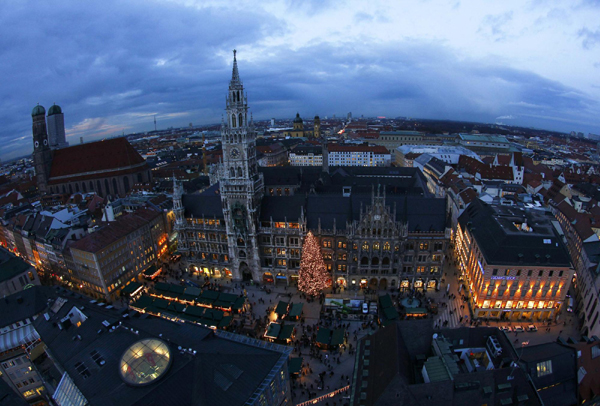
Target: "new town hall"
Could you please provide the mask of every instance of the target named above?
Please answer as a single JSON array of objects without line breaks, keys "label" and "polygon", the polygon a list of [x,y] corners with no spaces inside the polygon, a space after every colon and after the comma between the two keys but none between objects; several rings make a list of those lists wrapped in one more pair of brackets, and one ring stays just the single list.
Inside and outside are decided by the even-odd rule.
[{"label": "new town hall", "polygon": [[294,284],[298,276],[304,236],[310,231],[319,239],[323,256],[335,284],[351,288],[362,286],[371,288],[430,289],[438,287],[441,278],[445,249],[450,237],[445,200],[432,197],[421,172],[415,168],[328,168],[326,164],[322,167],[310,168],[289,167],[261,168],[257,166],[255,142],[256,134],[252,121],[248,119],[247,97],[240,79],[234,50],[233,72],[226,101],[227,118],[222,127],[223,162],[218,167],[218,182],[201,193],[184,195],[182,186],[176,182],[174,189],[174,209],[179,237],[179,249],[189,270],[209,276],[268,283]]}]

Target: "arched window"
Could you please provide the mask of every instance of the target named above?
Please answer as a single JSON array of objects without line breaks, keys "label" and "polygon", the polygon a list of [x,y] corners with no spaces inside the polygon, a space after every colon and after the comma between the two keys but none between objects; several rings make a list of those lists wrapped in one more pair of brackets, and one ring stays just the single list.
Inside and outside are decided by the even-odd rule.
[{"label": "arched window", "polygon": [[113,191],[115,196],[119,194],[118,189],[116,178],[113,178],[112,182],[113,184]]},{"label": "arched window", "polygon": [[390,263],[390,259],[388,257],[384,257],[382,260],[382,265],[389,265]]},{"label": "arched window", "polygon": [[374,257],[373,259],[372,257],[372,265],[379,265],[379,259],[378,257]]},{"label": "arched window", "polygon": [[142,184],[143,182],[142,174],[140,173],[137,174],[137,179],[138,183]]},{"label": "arched window", "polygon": [[239,254],[240,258],[245,258],[246,256],[246,255],[245,251],[240,251]]},{"label": "arched window", "polygon": [[130,188],[129,180],[130,179],[126,176],[123,177],[124,190],[125,194],[127,194]]},{"label": "arched window", "polygon": [[83,193],[87,193],[87,188],[85,182],[82,182],[82,189]]},{"label": "arched window", "polygon": [[69,184],[69,193],[72,194],[73,194],[73,191],[72,184]]},{"label": "arched window", "polygon": [[380,246],[379,242],[375,242],[373,245],[373,250],[379,250]]},{"label": "arched window", "polygon": [[101,184],[100,180],[97,180],[96,186],[97,184],[97,190],[96,190],[98,194],[102,194],[102,191]]},{"label": "arched window", "polygon": [[366,251],[370,250],[369,249],[369,245],[368,242],[364,241],[366,242],[363,242],[362,249]]},{"label": "arched window", "polygon": [[383,251],[390,251],[390,244],[389,242],[385,242],[384,245],[383,249],[385,250]]},{"label": "arched window", "polygon": [[93,181],[90,181],[89,184],[89,188],[90,192],[94,191],[94,186]]},{"label": "arched window", "polygon": [[235,171],[233,167],[231,167],[230,170],[230,176],[231,178],[235,177]]},{"label": "arched window", "polygon": [[362,257],[361,260],[361,265],[368,265],[369,260],[368,259],[367,257]]},{"label": "arched window", "polygon": [[238,238],[237,241],[237,245],[240,246],[244,246],[245,244],[244,239],[240,238]]},{"label": "arched window", "polygon": [[104,197],[108,196],[110,193],[109,184],[108,179],[105,179],[105,186],[104,193]]},{"label": "arched window", "polygon": [[237,168],[237,173],[238,177],[242,178],[243,176],[242,168],[240,167]]},{"label": "arched window", "polygon": [[62,193],[65,194],[66,194],[66,189],[64,183],[62,186]]},{"label": "arched window", "polygon": [[231,117],[232,123],[232,128],[235,128],[236,126],[236,115],[234,114],[233,113]]},{"label": "arched window", "polygon": [[75,186],[75,190],[78,194],[80,192],[79,183],[76,183]]},{"label": "arched window", "polygon": [[244,125],[243,118],[242,112],[241,114],[240,112],[238,117],[239,121],[239,125],[242,126]]}]

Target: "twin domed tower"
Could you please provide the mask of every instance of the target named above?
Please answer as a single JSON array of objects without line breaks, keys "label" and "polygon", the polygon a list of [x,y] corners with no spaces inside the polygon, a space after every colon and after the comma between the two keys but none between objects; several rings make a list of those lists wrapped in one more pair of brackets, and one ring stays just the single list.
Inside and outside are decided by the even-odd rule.
[{"label": "twin domed tower", "polygon": [[33,131],[33,145],[34,143],[33,157],[38,187],[41,192],[47,192],[48,187],[47,182],[49,176],[52,159],[52,149],[58,149],[70,146],[66,141],[64,122],[64,116],[60,107],[55,104],[48,109],[48,115],[46,121],[46,112],[43,106],[38,104],[32,109]]}]

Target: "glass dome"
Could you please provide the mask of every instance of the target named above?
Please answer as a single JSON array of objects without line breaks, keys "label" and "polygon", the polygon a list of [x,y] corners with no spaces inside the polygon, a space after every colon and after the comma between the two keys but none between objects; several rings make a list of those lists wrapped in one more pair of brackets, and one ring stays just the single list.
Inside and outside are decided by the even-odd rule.
[{"label": "glass dome", "polygon": [[157,339],[143,339],[131,345],[124,353],[121,358],[120,365],[120,373],[122,378],[126,383],[137,386],[141,386],[149,384],[155,381],[164,375],[169,369],[171,362],[171,356],[170,351],[167,345],[164,341]]}]

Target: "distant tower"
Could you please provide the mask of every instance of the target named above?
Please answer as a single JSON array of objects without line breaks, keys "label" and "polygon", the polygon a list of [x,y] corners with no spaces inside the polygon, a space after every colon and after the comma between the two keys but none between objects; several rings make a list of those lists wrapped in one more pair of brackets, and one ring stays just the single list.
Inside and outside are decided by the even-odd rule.
[{"label": "distant tower", "polygon": [[275,118],[271,118],[271,126],[272,128],[275,127]]},{"label": "distant tower", "polygon": [[156,119],[156,115],[154,115],[154,131],[157,131]]},{"label": "distant tower", "polygon": [[303,131],[303,121],[301,117],[300,118],[299,114],[298,112],[294,120],[293,121],[293,129],[296,131]]},{"label": "distant tower", "polygon": [[55,104],[49,108],[47,118],[48,141],[51,149],[58,149],[68,147],[69,145],[66,141],[65,129],[64,120],[64,115],[61,109],[58,105]]},{"label": "distant tower", "polygon": [[319,137],[320,139],[320,132],[321,124],[320,119],[318,115],[317,114],[314,118],[314,138],[318,139]]},{"label": "distant tower", "polygon": [[32,128],[34,148],[33,157],[35,169],[38,188],[41,193],[48,193],[48,184],[47,184],[50,172],[52,157],[52,153],[49,146],[46,125],[45,109],[39,104],[33,108],[32,115],[33,124]]},{"label": "distant tower", "polygon": [[208,174],[207,161],[207,154],[206,149],[205,136],[203,132],[202,139],[202,149],[203,169],[203,174],[206,175]]}]

